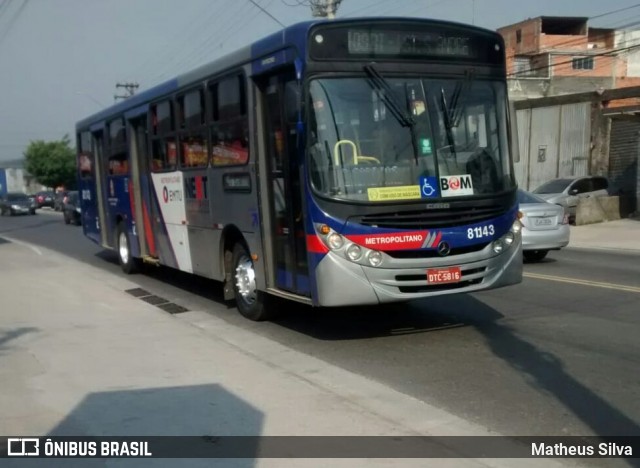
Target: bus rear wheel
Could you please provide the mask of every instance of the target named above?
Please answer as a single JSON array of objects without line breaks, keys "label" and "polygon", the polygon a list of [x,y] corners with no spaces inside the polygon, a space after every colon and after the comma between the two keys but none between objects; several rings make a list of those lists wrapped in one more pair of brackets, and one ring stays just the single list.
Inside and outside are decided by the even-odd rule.
[{"label": "bus rear wheel", "polygon": [[132,256],[131,251],[130,244],[126,230],[123,223],[118,223],[116,239],[116,247],[119,263],[123,271],[127,274],[132,274],[138,272],[140,267],[140,260]]},{"label": "bus rear wheel", "polygon": [[268,306],[269,303],[267,294],[257,289],[257,285],[255,269],[253,261],[246,247],[241,244],[236,244],[232,252],[233,256],[232,265],[233,288],[236,304],[240,313],[245,317],[254,321],[262,321],[267,320],[273,317],[273,313]]}]

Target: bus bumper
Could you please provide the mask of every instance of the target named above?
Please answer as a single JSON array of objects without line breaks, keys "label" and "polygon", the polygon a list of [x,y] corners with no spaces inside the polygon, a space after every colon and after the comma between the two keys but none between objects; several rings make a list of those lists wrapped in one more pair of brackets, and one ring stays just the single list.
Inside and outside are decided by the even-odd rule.
[{"label": "bus bumper", "polygon": [[[503,287],[521,282],[523,264],[521,239],[501,254],[494,254],[491,244],[481,251],[469,254],[441,258],[419,259],[397,259],[386,255],[382,267],[376,268],[351,262],[340,254],[329,252],[318,265],[316,272],[318,306],[334,306],[367,305],[405,301],[440,295],[478,291]],[[447,268],[459,266],[463,277],[458,283],[428,285],[426,272],[428,268]]]}]

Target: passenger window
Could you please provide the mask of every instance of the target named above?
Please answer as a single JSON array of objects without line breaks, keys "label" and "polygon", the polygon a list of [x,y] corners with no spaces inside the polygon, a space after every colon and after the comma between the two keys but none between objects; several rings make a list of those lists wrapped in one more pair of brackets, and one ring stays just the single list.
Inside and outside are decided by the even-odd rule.
[{"label": "passenger window", "polygon": [[249,134],[246,97],[244,79],[242,75],[234,75],[210,86],[210,90],[212,106],[212,115],[213,121],[210,126],[211,146],[211,157],[212,165],[219,166],[240,165],[247,164],[249,157]]},{"label": "passenger window", "polygon": [[108,123],[109,138],[108,167],[108,175],[125,175],[129,173],[129,165],[127,148],[126,143],[126,129],[123,118],[119,118]]},{"label": "passenger window", "polygon": [[608,188],[608,183],[607,179],[603,178],[594,178],[593,181],[593,185],[594,185],[593,189],[594,191],[601,190],[607,190]]},{"label": "passenger window", "polygon": [[200,167],[205,167],[208,163],[208,156],[206,136],[202,134],[181,137],[181,166],[189,168]]},{"label": "passenger window", "polygon": [[591,184],[590,179],[581,179],[574,183],[574,184],[571,190],[575,190],[576,194],[580,194],[585,193],[592,191],[591,188]]},{"label": "passenger window", "polygon": [[175,138],[171,137],[163,139],[155,139],[152,143],[152,163],[151,167],[152,171],[156,171],[171,170],[175,169],[177,158],[177,150]]},{"label": "passenger window", "polygon": [[152,138],[151,143],[150,162],[149,166],[153,172],[175,170],[177,166],[178,156],[178,150],[173,112],[173,101],[165,101],[151,106],[150,113],[150,119]]}]

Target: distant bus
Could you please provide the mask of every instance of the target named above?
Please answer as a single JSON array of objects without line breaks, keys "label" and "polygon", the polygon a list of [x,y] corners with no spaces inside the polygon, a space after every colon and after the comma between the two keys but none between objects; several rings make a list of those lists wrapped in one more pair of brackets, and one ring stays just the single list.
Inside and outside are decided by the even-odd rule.
[{"label": "distant bus", "polygon": [[503,39],[495,32],[449,22],[413,19],[364,18],[351,20],[315,21],[290,26],[241,50],[125,100],[77,123],[79,183],[85,236],[104,247],[116,251],[124,272],[133,272],[145,261],[224,282],[225,299],[235,299],[239,311],[249,319],[264,320],[271,316],[273,295],[315,306],[339,306],[377,304],[495,288],[518,283],[522,277],[522,250],[513,164]]}]

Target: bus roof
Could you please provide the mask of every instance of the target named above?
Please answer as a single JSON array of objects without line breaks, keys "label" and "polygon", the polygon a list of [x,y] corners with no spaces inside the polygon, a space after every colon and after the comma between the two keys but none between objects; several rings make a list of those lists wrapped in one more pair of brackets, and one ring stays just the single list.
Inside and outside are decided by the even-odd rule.
[{"label": "bus roof", "polygon": [[423,18],[397,17],[360,17],[329,20],[314,20],[293,24],[240,49],[155,86],[100,111],[76,123],[76,131],[84,130],[107,119],[147,105],[152,101],[168,95],[184,87],[213,75],[223,73],[229,68],[248,63],[289,46],[297,47],[300,57],[305,57],[306,49],[306,38],[311,27],[321,24],[333,24],[367,22],[411,22],[438,25],[456,25],[475,31],[480,34],[490,34],[500,37],[497,32],[463,23]]}]

